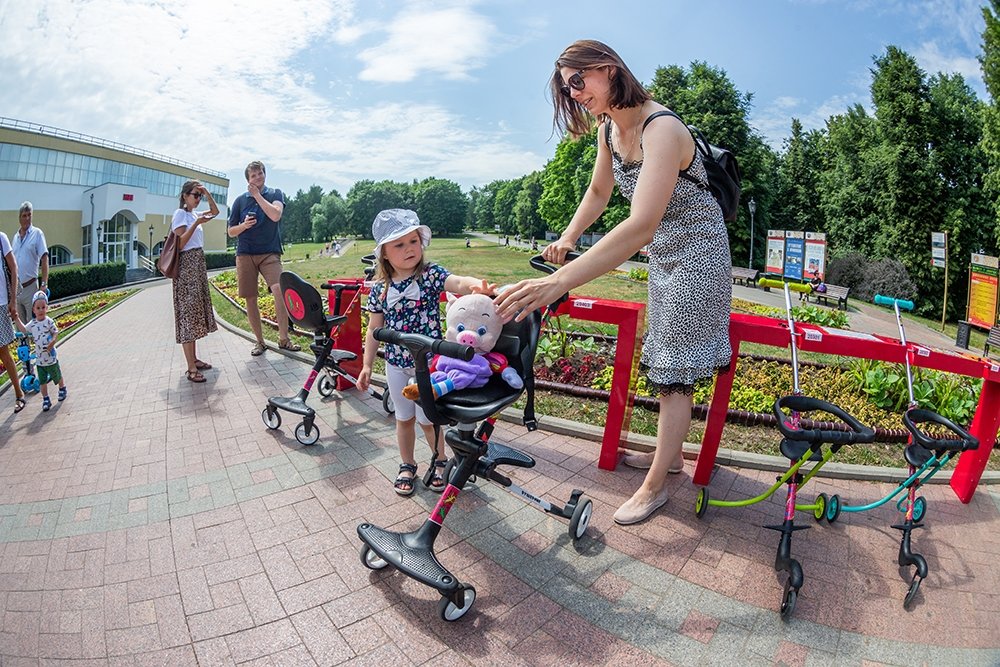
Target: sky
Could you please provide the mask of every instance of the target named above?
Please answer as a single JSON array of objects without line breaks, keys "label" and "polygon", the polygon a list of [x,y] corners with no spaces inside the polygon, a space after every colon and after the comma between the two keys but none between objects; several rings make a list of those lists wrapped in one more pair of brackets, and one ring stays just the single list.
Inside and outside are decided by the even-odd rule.
[{"label": "sky", "polygon": [[612,46],[641,81],[650,82],[657,67],[703,61],[726,72],[738,90],[753,94],[750,124],[778,151],[795,117],[808,129],[822,128],[827,118],[859,103],[869,108],[872,60],[892,44],[911,54],[926,72],[960,73],[980,99],[987,99],[979,63],[983,25],[980,0],[561,0],[5,0],[0,3],[0,116],[56,127],[144,149],[229,174],[231,201],[245,189],[244,166],[256,158],[266,163],[268,184],[291,195],[314,184],[344,194],[361,179],[407,182],[433,177],[455,180],[465,191],[497,179],[512,179],[544,167],[556,149],[547,83],[559,53],[576,39],[596,38]]}]

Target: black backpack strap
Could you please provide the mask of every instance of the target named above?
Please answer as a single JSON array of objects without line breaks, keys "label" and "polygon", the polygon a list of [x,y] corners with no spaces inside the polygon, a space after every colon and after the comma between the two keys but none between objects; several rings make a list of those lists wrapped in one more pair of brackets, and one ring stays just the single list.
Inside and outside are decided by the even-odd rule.
[{"label": "black backpack strap", "polygon": [[674,112],[667,110],[656,112],[647,117],[642,126],[642,131],[644,131],[646,126],[654,119],[658,117],[665,116],[671,116],[677,119],[683,123],[683,121],[679,115]]},{"label": "black backpack strap", "polygon": [[613,150],[611,143],[611,121],[609,117],[605,122],[606,130],[606,142],[609,150]]}]

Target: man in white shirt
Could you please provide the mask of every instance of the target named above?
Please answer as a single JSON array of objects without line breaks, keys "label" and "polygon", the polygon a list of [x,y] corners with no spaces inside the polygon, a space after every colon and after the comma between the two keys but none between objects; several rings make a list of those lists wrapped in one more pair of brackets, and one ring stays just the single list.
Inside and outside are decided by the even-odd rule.
[{"label": "man in white shirt", "polygon": [[28,200],[20,205],[19,214],[20,228],[11,241],[18,268],[19,291],[17,297],[17,311],[22,322],[27,322],[33,317],[32,306],[32,296],[37,291],[45,291],[47,287],[49,267],[49,257],[45,237],[42,230],[32,225],[33,206]]}]

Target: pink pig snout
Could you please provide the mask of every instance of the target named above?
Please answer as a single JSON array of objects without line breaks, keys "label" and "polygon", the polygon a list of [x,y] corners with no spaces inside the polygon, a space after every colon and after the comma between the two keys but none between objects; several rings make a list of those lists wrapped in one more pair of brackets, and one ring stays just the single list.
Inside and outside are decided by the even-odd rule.
[{"label": "pink pig snout", "polygon": [[459,344],[468,345],[474,347],[476,347],[479,342],[480,338],[475,332],[468,330],[458,333],[456,339]]}]

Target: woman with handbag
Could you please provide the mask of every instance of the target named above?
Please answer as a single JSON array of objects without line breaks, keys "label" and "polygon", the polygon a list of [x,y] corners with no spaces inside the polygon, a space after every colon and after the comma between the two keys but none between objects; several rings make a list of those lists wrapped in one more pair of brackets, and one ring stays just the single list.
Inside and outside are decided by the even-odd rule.
[{"label": "woman with handbag", "polygon": [[682,445],[690,426],[694,385],[711,382],[716,370],[728,366],[732,354],[728,331],[731,300],[730,253],[723,211],[710,190],[704,161],[688,127],[673,113],[654,100],[613,49],[600,42],[585,39],[571,44],[558,58],[550,81],[555,127],[575,137],[588,133],[597,122],[597,155],[590,185],[562,237],[542,250],[545,260],[562,264],[582,234],[604,213],[615,185],[630,202],[629,215],[583,255],[545,278],[522,281],[504,291],[497,301],[498,312],[507,320],[545,306],[570,290],[616,268],[648,243],[649,247],[648,329],[641,360],[649,384],[659,395],[657,446],[653,455],[626,455],[626,465],[649,469],[641,486],[613,515],[617,524],[632,524],[645,520],[668,500],[667,473],[683,470]]},{"label": "woman with handbag", "polygon": [[[219,210],[210,192],[198,180],[189,180],[183,185],[180,197],[180,206],[174,214],[171,226],[171,234],[177,235],[174,240],[179,248],[176,276],[173,280],[173,300],[177,343],[182,344],[187,366],[186,377],[190,382],[201,383],[207,381],[201,371],[213,368],[210,364],[198,359],[196,352],[196,341],[217,329],[210,297],[204,248],[204,233],[201,226],[218,215]],[[204,198],[208,200],[209,210],[197,213],[193,212]]]}]

